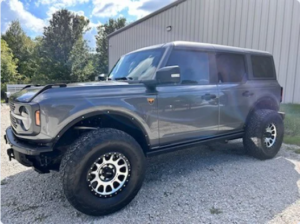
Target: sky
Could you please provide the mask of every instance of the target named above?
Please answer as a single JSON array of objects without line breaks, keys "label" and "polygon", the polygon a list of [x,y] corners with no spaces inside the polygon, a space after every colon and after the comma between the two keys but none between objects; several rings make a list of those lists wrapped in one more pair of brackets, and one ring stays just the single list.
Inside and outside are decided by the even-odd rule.
[{"label": "sky", "polygon": [[80,15],[83,15],[89,19],[91,28],[84,36],[91,48],[95,48],[95,35],[97,31],[96,27],[108,21],[109,18],[125,17],[128,22],[133,22],[169,4],[176,0],[1,0],[1,33],[5,32],[9,26],[10,22],[14,20],[19,20],[24,31],[32,38],[43,35],[43,27],[48,25],[52,14],[58,10],[64,8]]}]

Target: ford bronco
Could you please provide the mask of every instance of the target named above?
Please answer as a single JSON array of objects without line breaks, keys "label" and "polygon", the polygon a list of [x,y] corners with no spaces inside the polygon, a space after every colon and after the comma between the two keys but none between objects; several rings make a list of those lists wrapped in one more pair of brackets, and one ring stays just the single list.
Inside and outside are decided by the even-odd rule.
[{"label": "ford bronco", "polygon": [[277,80],[273,58],[270,53],[246,49],[216,45],[188,42],[173,42],[140,49],[122,56],[113,68],[105,81],[88,83],[64,84],[57,84],[42,86],[27,86],[21,91],[10,96],[10,111],[11,126],[6,130],[5,139],[10,146],[7,152],[10,159],[15,159],[25,166],[31,166],[40,173],[46,173],[52,170],[58,170],[61,174],[64,194],[70,203],[78,210],[84,213],[97,216],[112,213],[126,206],[136,195],[140,189],[144,180],[147,156],[216,141],[224,141],[242,138],[246,150],[249,154],[261,160],[273,158],[279,151],[283,140],[284,130],[283,120],[285,115],[279,112],[279,107],[282,97],[282,89]]}]

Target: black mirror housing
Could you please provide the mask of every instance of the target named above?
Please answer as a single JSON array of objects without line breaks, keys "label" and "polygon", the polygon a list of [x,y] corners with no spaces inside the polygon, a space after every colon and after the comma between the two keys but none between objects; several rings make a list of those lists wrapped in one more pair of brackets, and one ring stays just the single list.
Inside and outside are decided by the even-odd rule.
[{"label": "black mirror housing", "polygon": [[169,66],[159,69],[156,73],[156,78],[153,80],[144,80],[139,82],[142,83],[147,87],[148,91],[155,91],[158,84],[176,84],[180,83],[181,79],[180,74],[180,67],[178,66]]},{"label": "black mirror housing", "polygon": [[159,69],[156,73],[156,79],[158,84],[176,84],[180,83],[181,78],[180,75],[180,67],[178,66],[169,66]]},{"label": "black mirror housing", "polygon": [[98,81],[105,81],[107,77],[107,75],[105,74],[101,74],[99,75],[98,76]]}]

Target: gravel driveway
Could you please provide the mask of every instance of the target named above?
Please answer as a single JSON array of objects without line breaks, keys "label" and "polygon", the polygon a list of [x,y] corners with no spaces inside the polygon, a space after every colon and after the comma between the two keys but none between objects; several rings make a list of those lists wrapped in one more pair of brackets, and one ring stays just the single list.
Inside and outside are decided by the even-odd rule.
[{"label": "gravel driveway", "polygon": [[[5,141],[1,140],[1,218],[3,223],[115,223],[145,224],[150,223],[276,223],[300,223],[300,199],[299,195],[300,183],[300,155],[295,154],[283,147],[278,157],[267,161],[260,161],[245,155],[241,141],[235,141],[228,144],[216,144],[209,146],[202,146],[150,158],[148,162],[148,168],[144,185],[135,199],[124,209],[112,215],[98,218],[87,216],[76,211],[66,200],[62,194],[59,173],[55,172],[41,175],[28,168],[22,166],[15,161],[9,162],[6,153]],[[2,120],[1,127],[1,139],[6,128],[9,124],[9,109],[5,104],[1,109]]]}]

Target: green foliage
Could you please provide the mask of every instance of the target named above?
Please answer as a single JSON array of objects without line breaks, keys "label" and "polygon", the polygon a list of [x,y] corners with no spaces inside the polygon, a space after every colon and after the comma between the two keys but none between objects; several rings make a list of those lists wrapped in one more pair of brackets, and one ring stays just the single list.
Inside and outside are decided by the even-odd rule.
[{"label": "green foliage", "polygon": [[7,82],[11,80],[15,80],[16,79],[18,74],[17,71],[17,60],[13,58],[13,54],[11,49],[8,46],[5,40],[1,39],[1,81],[3,82]]},{"label": "green foliage", "polygon": [[3,97],[6,90],[6,83],[14,83],[19,82],[21,81],[23,77],[17,73],[17,59],[14,59],[12,51],[9,47],[5,40],[4,41],[1,37],[1,96]]},{"label": "green foliage", "polygon": [[31,77],[31,83],[40,84],[47,84],[48,82],[48,78],[46,74],[41,73],[42,67],[42,62],[44,61],[42,43],[42,37],[36,37],[34,41],[35,42],[35,46],[34,51],[33,51],[31,60],[34,61],[35,67]]},{"label": "green foliage", "polygon": [[35,69],[36,68],[35,63],[32,59],[32,54],[34,50],[35,46],[35,44],[25,33],[22,29],[20,25],[19,21],[13,21],[10,26],[9,28],[3,36],[2,34],[2,39],[6,41],[9,47],[12,51],[14,58],[17,59],[18,63],[17,72],[27,78],[23,80],[23,83],[27,83],[30,79]]},{"label": "green foliage", "polygon": [[85,81],[92,80],[95,76],[95,72],[94,68],[92,55],[89,53],[89,49],[86,42],[83,38],[79,38],[73,47],[68,61],[70,65],[71,69],[71,79],[74,80],[82,82]]},{"label": "green foliage", "polygon": [[83,34],[89,29],[89,20],[82,16],[77,15],[67,10],[63,9],[54,13],[49,22],[49,26],[44,27],[43,35],[32,40],[22,29],[19,21],[13,21],[7,31],[2,35],[1,42],[1,68],[2,80],[1,85],[4,92],[7,83],[27,83],[44,84],[64,82],[93,81],[96,74],[108,73],[108,41],[107,36],[111,33],[125,26],[126,22],[126,18],[111,19],[105,24],[98,27],[98,33],[96,37],[97,43],[97,54],[91,54],[88,46],[86,42],[83,38]]},{"label": "green foliage", "polygon": [[98,73],[99,74],[106,73],[107,75],[108,71],[108,35],[121,28],[125,26],[126,24],[126,18],[119,18],[115,20],[113,19],[109,19],[109,21],[103,25],[101,25],[97,28],[98,32],[96,36],[96,43],[97,47],[96,50],[98,54],[96,61],[97,66],[96,69]]},{"label": "green foliage", "polygon": [[300,147],[300,115],[299,117],[300,111],[300,105],[298,104],[282,104],[280,109],[286,114],[284,122],[285,126],[285,133],[284,142],[288,144],[299,145]]},{"label": "green foliage", "polygon": [[67,81],[71,81],[71,73],[72,67],[69,62],[69,58],[74,45],[83,35],[88,29],[89,20],[85,19],[85,17],[76,15],[67,10],[63,9],[58,11],[52,15],[49,26],[44,28],[44,33],[42,41],[42,45],[39,51],[41,59],[40,62],[42,66],[40,68],[39,73],[43,76],[47,77],[48,80]]}]

